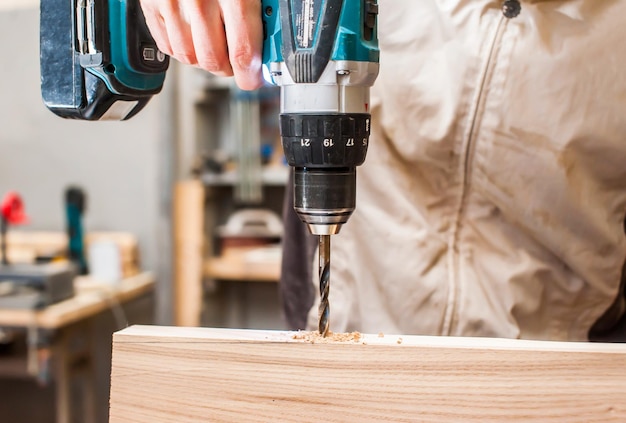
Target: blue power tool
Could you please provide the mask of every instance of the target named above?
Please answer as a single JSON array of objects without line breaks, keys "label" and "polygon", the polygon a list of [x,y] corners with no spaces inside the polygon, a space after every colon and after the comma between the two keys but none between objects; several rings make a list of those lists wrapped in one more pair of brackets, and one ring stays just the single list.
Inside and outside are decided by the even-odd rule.
[{"label": "blue power tool", "polygon": [[65,206],[67,226],[68,242],[68,255],[70,259],[75,265],[80,275],[84,275],[88,273],[88,268],[85,254],[84,237],[82,220],[86,207],[86,195],[82,189],[78,187],[68,187],[65,192]]},{"label": "blue power tool", "polygon": [[275,84],[281,86],[281,105],[280,126],[283,148],[287,161],[294,170],[294,208],[301,220],[307,224],[311,233],[319,236],[319,270],[320,288],[319,333],[326,336],[329,330],[330,236],[338,233],[342,225],[348,221],[356,206],[356,167],[364,162],[369,142],[370,128],[370,89],[378,74],[379,51],[377,37],[378,4],[376,0],[263,0],[264,38],[263,59],[266,76]]},{"label": "blue power tool", "polygon": [[138,113],[162,87],[170,58],[160,52],[148,29],[138,0],[42,0],[40,8],[40,51],[41,91],[44,102],[49,109],[61,117],[85,120],[126,120]]}]

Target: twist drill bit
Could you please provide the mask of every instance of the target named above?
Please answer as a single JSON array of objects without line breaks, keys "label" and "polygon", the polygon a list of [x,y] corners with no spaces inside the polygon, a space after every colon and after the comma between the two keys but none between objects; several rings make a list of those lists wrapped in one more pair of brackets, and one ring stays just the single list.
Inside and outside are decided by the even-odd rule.
[{"label": "twist drill bit", "polygon": [[319,238],[319,267],[320,295],[321,299],[319,309],[319,324],[318,329],[321,336],[326,337],[329,331],[329,299],[330,267],[330,235],[321,235]]}]

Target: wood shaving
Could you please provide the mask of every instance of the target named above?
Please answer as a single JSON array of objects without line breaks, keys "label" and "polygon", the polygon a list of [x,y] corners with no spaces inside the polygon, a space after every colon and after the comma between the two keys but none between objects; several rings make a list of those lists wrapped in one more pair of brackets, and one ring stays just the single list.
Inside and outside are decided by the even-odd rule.
[{"label": "wood shaving", "polygon": [[402,344],[403,340],[401,337],[399,339],[398,337],[397,344]]},{"label": "wood shaving", "polygon": [[345,333],[339,333],[329,332],[327,336],[323,337],[318,331],[299,331],[292,336],[292,339],[312,343],[322,343],[326,344],[335,343],[359,343],[361,339],[361,333],[357,332]]},{"label": "wood shaving", "polygon": [[381,333],[378,333],[378,337],[380,338],[384,338],[384,336],[385,336],[383,332],[379,332]]}]

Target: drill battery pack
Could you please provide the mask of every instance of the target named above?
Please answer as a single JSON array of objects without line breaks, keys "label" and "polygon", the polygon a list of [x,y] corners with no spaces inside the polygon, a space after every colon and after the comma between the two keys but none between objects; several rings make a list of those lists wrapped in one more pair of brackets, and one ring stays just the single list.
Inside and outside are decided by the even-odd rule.
[{"label": "drill battery pack", "polygon": [[138,0],[42,0],[40,8],[40,61],[42,98],[46,106],[57,115],[66,118],[85,120],[126,120],[137,114],[162,87],[170,58],[160,52],[148,29]]}]

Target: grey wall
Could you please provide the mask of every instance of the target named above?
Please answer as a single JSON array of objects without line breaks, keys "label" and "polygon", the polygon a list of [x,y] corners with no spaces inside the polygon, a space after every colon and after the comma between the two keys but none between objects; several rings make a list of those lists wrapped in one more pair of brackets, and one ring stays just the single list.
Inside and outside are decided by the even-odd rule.
[{"label": "grey wall", "polygon": [[[138,116],[127,122],[85,122],[69,121],[58,118],[46,109],[40,100],[39,83],[39,29],[38,4],[11,10],[0,8],[0,197],[8,190],[17,190],[23,194],[32,223],[26,228],[36,230],[64,230],[62,194],[67,184],[78,184],[86,189],[88,196],[88,210],[85,223],[87,230],[115,230],[132,232],[139,238],[143,265],[146,270],[161,271],[164,260],[170,260],[167,250],[157,246],[168,240],[167,224],[163,224],[163,218],[168,212],[169,195],[163,168],[166,161],[159,153],[163,148],[164,117],[163,97],[156,99]],[[160,286],[167,287],[170,282],[161,272]],[[167,314],[165,303],[160,301],[161,314]]]}]

